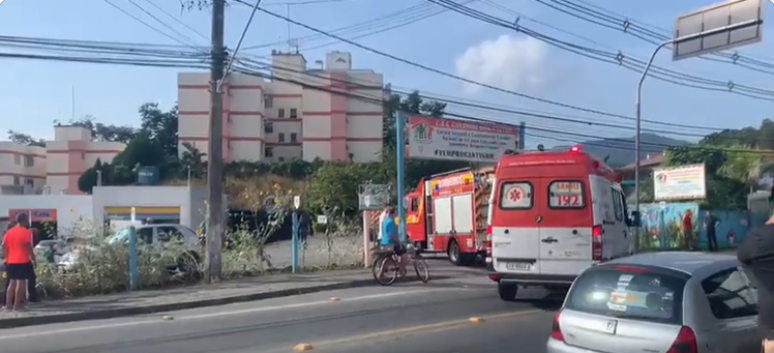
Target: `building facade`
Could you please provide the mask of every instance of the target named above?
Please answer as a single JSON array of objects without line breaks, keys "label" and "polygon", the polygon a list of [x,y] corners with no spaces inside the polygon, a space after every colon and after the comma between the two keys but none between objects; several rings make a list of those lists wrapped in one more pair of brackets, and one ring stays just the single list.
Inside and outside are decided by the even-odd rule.
[{"label": "building facade", "polygon": [[[262,77],[232,72],[223,85],[223,158],[227,161],[257,161],[278,162],[292,159],[367,162],[379,159],[382,147],[383,121],[383,76],[370,70],[352,69],[351,54],[339,52],[328,53],[321,69],[308,69],[306,61],[300,54],[274,52],[272,56],[271,81]],[[179,155],[187,151],[187,145],[206,153],[210,134],[209,121],[209,73],[180,73],[178,77],[179,129]]]},{"label": "building facade", "polygon": [[11,142],[0,142],[0,186],[8,186],[15,187],[15,193],[30,194],[52,193],[57,194],[81,194],[78,188],[77,181],[81,174],[89,168],[93,166],[98,159],[107,163],[111,162],[116,155],[124,150],[125,144],[114,142],[92,141],[90,130],[79,126],[59,125],[54,127],[55,131],[54,140],[46,142],[45,147],[19,145]]}]

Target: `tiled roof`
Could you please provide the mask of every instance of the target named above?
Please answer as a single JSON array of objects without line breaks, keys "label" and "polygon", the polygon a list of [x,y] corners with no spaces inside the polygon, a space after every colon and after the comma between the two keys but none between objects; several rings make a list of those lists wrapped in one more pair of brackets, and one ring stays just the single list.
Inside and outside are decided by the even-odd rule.
[{"label": "tiled roof", "polygon": [[[658,154],[651,157],[640,161],[640,167],[654,167],[659,165],[663,162],[664,158],[664,154]],[[635,162],[625,166],[618,169],[623,171],[627,170],[631,170],[635,169]]]}]

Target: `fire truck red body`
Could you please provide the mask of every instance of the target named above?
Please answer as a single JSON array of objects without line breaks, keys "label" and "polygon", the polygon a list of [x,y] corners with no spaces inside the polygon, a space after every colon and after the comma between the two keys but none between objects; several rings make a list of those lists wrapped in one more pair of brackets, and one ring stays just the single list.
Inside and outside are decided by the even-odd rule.
[{"label": "fire truck red body", "polygon": [[451,262],[457,265],[463,265],[473,263],[479,255],[484,255],[484,239],[486,235],[489,198],[491,189],[490,179],[493,173],[493,167],[478,170],[466,169],[454,171],[421,179],[415,189],[406,196],[406,227],[408,239],[428,252],[440,252],[447,253]]}]

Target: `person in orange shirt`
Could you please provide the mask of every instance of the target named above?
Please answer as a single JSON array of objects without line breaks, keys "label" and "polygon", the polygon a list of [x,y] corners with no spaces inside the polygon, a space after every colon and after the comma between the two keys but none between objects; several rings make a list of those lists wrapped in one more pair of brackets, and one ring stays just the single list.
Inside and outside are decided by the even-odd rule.
[{"label": "person in orange shirt", "polygon": [[33,275],[35,259],[33,248],[33,238],[31,230],[29,228],[29,219],[27,214],[22,213],[17,216],[16,222],[17,224],[6,232],[2,242],[3,253],[5,257],[6,269],[6,273],[9,280],[9,284],[6,294],[6,309],[17,310],[22,310],[27,296],[27,282]]}]

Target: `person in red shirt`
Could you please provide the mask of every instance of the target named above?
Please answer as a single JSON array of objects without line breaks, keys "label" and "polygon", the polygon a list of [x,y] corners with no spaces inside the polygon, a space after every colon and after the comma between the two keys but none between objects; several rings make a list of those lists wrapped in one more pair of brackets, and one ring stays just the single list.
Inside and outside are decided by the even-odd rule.
[{"label": "person in red shirt", "polygon": [[29,219],[27,214],[19,214],[16,220],[17,224],[6,232],[2,242],[3,253],[5,258],[6,268],[6,272],[9,282],[6,294],[6,309],[15,310],[22,310],[27,296],[27,281],[33,276],[35,259],[33,248],[33,236],[29,226]]},{"label": "person in red shirt", "polygon": [[694,240],[693,231],[692,214],[692,210],[688,209],[683,216],[682,221],[682,225],[684,237],[684,248],[694,250],[694,245],[693,238]]}]

